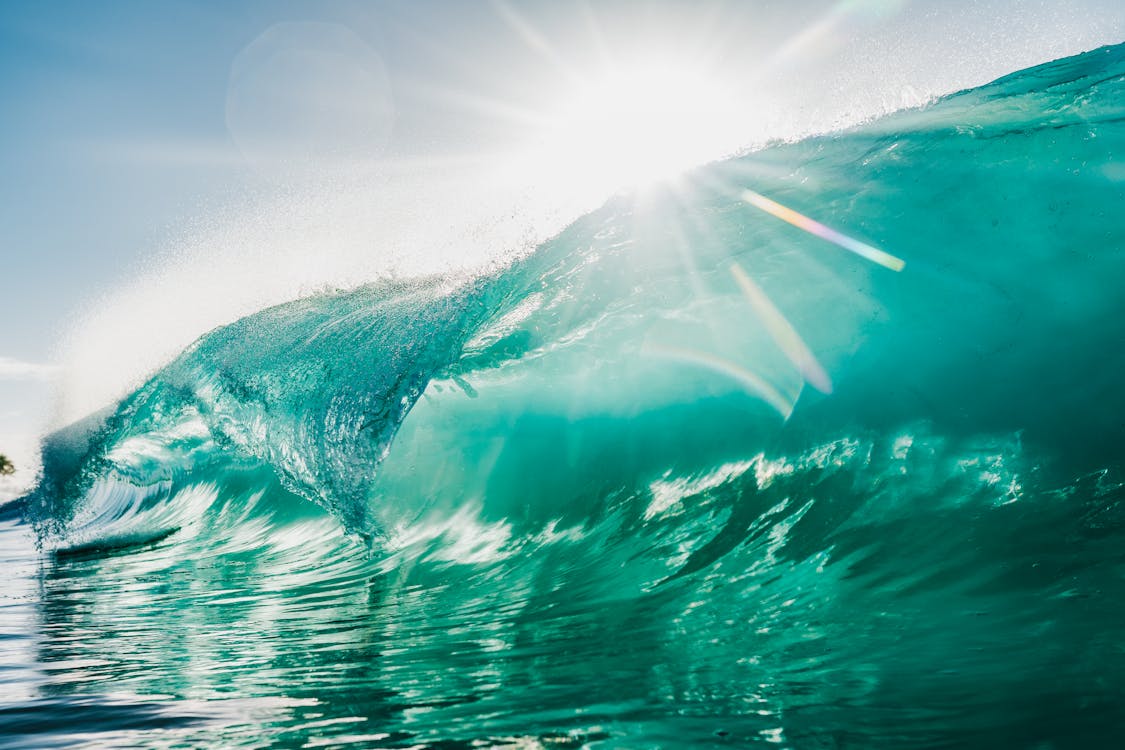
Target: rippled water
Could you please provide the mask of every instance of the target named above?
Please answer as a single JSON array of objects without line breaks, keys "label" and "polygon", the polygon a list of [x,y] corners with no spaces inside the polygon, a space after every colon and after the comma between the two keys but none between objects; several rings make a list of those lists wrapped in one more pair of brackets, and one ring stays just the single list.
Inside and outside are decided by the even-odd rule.
[{"label": "rippled water", "polygon": [[[1122,484],[1125,238],[1125,47],[1112,47],[1044,66],[845,133],[771,148],[697,171],[682,192],[617,198],[514,265],[490,276],[382,284],[280,305],[208,334],[112,410],[50,438],[40,488],[2,513],[0,551],[6,576],[0,601],[0,745],[15,747],[722,747],[1111,747],[1125,722],[1125,489]],[[869,262],[873,245],[906,263]]]}]

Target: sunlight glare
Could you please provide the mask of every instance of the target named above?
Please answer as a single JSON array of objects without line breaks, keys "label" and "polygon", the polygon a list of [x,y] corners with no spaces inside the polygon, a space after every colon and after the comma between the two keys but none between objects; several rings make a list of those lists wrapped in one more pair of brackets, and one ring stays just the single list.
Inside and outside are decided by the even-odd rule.
[{"label": "sunlight glare", "polygon": [[692,167],[730,155],[739,148],[743,122],[736,99],[711,72],[687,64],[665,61],[619,66],[592,78],[585,76],[573,95],[564,99],[550,117],[551,124],[540,145],[541,152],[534,160],[566,190],[605,193],[669,180]]}]

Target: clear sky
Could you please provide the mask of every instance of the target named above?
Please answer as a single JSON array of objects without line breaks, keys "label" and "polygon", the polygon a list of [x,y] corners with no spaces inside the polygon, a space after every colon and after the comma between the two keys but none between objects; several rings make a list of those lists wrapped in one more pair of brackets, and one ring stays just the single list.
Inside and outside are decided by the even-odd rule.
[{"label": "clear sky", "polygon": [[[1118,0],[932,0],[747,0],[743,2],[505,2],[477,0],[358,0],[132,1],[0,0],[0,391],[0,452],[27,456],[29,440],[51,415],[52,383],[80,381],[95,369],[112,371],[122,349],[103,348],[82,326],[107,307],[116,310],[102,326],[127,326],[130,320],[158,320],[159,294],[140,304],[122,290],[177,283],[166,269],[188,257],[217,269],[253,244],[243,235],[205,256],[189,248],[216,237],[215,224],[237,222],[246,205],[292,187],[273,167],[279,151],[321,164],[337,159],[432,175],[458,160],[469,176],[507,150],[540,140],[561,105],[605,69],[605,61],[701,61],[739,102],[739,116],[730,118],[744,144],[843,125],[1047,60],[1125,39],[1125,5]],[[278,285],[269,293],[234,304],[200,301],[214,313],[195,317],[193,309],[160,313],[187,321],[165,343],[172,350],[217,322],[307,287]],[[78,338],[86,345],[82,358],[67,355]],[[308,224],[309,247],[325,240]],[[209,283],[202,271],[189,281],[197,287]],[[257,212],[253,221],[268,224],[272,214]],[[361,231],[379,234],[373,219]]]}]

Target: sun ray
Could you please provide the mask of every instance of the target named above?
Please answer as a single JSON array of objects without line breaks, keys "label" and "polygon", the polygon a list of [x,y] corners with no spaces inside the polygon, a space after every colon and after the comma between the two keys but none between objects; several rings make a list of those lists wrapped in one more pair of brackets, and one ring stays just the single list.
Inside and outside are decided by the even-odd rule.
[{"label": "sun ray", "polygon": [[411,86],[412,96],[420,100],[426,100],[461,110],[485,115],[495,120],[501,121],[531,129],[542,129],[550,126],[551,118],[547,113],[520,105],[514,102],[470,92],[464,89],[444,88],[433,85],[416,84]]},{"label": "sun ray", "polygon": [[603,70],[611,65],[612,56],[601,24],[593,8],[587,0],[581,0],[578,4],[580,13],[589,35],[600,65]]},{"label": "sun ray", "polygon": [[578,83],[580,79],[573,66],[567,63],[550,42],[547,37],[505,0],[491,0],[491,5],[500,17],[519,37],[527,46],[538,54],[572,82]]}]

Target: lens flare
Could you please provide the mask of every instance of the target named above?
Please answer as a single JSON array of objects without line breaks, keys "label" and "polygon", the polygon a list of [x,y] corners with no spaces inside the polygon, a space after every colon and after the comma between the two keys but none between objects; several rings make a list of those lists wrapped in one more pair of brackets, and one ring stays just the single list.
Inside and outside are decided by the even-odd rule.
[{"label": "lens flare", "polygon": [[688,348],[659,345],[646,342],[642,348],[642,354],[703,368],[727,377],[740,384],[746,392],[762,400],[777,412],[784,420],[788,420],[796,403],[796,397],[788,397],[777,388],[760,376],[739,364],[712,353]]},{"label": "lens flare", "polygon": [[796,211],[751,190],[746,190],[741,194],[744,201],[798,228],[835,244],[844,249],[896,272],[902,271],[906,263],[899,258],[844,234]]},{"label": "lens flare", "polygon": [[832,383],[827,373],[786,317],[780,312],[764,292],[737,263],[733,263],[729,270],[756,314],[779,347],[798,370],[805,381],[821,392],[827,394],[832,392]]}]

